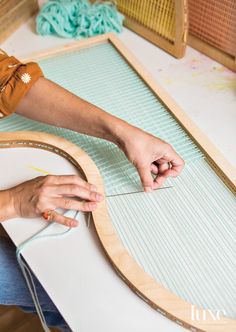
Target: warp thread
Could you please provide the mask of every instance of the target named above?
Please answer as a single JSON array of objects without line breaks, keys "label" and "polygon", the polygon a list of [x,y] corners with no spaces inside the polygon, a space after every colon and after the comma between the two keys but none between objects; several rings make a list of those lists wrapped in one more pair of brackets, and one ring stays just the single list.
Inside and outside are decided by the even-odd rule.
[{"label": "warp thread", "polygon": [[[34,241],[39,239],[46,238],[61,236],[66,234],[72,230],[72,228],[68,228],[64,231],[60,233],[48,234],[44,234],[46,230],[47,230],[52,227],[55,223],[56,222],[53,222],[48,225],[36,234],[25,241],[17,247],[16,254],[17,260],[20,267],[23,275],[25,279],[27,285],[33,301],[38,315],[42,326],[45,332],[50,332],[50,330],[48,326],[41,307],[38,297],[35,285],[33,279],[31,270],[29,268],[25,262],[22,256],[22,252],[25,248],[26,247]],[[79,211],[68,210],[64,215],[71,218],[77,219],[77,217],[79,213]]]},{"label": "warp thread", "polygon": [[98,35],[111,32],[121,33],[122,29],[122,24],[125,17],[117,11],[116,6],[112,1],[105,1],[107,2],[96,1],[93,5],[87,0],[51,0],[43,6],[36,19],[36,29],[38,34],[43,35],[57,35],[66,38],[74,38],[79,39]]},{"label": "warp thread", "polygon": [[[48,326],[42,309],[39,301],[36,288],[33,279],[31,271],[25,262],[22,256],[22,251],[30,244],[34,241],[39,239],[46,238],[61,236],[66,234],[71,231],[72,227],[67,229],[61,233],[45,234],[45,231],[52,227],[56,223],[54,222],[47,226],[25,241],[17,247],[16,254],[18,263],[21,269],[33,301],[38,315],[42,326],[45,332],[51,332]],[[72,218],[77,219],[79,211],[68,210],[63,215]],[[88,228],[90,228],[92,218],[92,214],[90,211],[87,215],[86,222]],[[134,194],[144,192],[142,191],[138,191],[134,192],[130,192],[122,194],[111,195],[105,197],[114,197],[114,196]],[[162,189],[172,188],[172,186],[168,187],[159,188],[159,190]]]}]

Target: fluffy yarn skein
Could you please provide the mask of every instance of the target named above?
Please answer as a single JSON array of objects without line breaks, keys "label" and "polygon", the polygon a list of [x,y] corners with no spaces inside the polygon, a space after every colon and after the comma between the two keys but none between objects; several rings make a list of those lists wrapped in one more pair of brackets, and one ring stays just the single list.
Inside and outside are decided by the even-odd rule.
[{"label": "fluffy yarn skein", "polygon": [[36,23],[37,33],[41,35],[57,35],[66,38],[75,38],[80,39],[84,37],[89,37],[110,32],[116,32],[118,33],[122,31],[122,24],[124,17],[117,10],[115,5],[111,1],[105,2],[97,1],[92,5],[86,0],[51,0],[43,6],[39,14],[36,19]]}]

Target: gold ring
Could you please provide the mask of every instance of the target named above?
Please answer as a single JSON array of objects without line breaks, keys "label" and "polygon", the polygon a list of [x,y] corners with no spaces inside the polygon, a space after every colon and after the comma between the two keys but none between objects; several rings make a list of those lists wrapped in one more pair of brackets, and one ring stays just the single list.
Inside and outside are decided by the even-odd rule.
[{"label": "gold ring", "polygon": [[43,218],[48,221],[52,221],[53,215],[54,210],[53,212],[53,210],[50,210],[43,212],[42,215]]}]

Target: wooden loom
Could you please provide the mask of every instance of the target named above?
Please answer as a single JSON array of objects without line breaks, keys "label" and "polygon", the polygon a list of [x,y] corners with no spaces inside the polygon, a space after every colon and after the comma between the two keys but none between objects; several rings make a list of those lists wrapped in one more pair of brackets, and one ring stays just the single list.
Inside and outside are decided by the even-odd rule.
[{"label": "wooden loom", "polygon": [[38,0],[0,0],[0,42],[2,42],[22,24],[33,15],[39,10],[38,4]]},{"label": "wooden loom", "polygon": [[[224,317],[224,320],[215,321],[209,313],[206,314],[206,320],[202,319],[193,322],[190,317],[191,308],[191,304],[182,299],[158,283],[143,270],[125,248],[112,223],[107,209],[106,202],[103,202],[93,214],[93,218],[96,230],[102,246],[111,263],[117,272],[121,277],[134,291],[138,295],[154,308],[179,324],[194,331],[224,331],[233,332],[236,328],[236,321],[232,319]],[[52,57],[56,55],[72,52],[76,50],[85,48],[107,42],[111,43],[128,63],[148,86],[162,103],[167,107],[170,112],[202,150],[211,166],[234,194],[236,193],[236,174],[234,170],[217,150],[167,94],[163,90],[145,71],[114,35],[109,34],[104,36],[97,37],[41,53],[34,54],[30,59],[36,61]],[[0,134],[0,148],[19,147],[24,147],[28,146],[47,150],[58,154],[64,157],[74,164],[81,171],[82,170],[87,180],[97,186],[100,192],[104,192],[103,183],[102,179],[96,166],[88,156],[77,146],[61,138],[52,136],[44,133],[20,132],[15,133],[4,133]],[[204,309],[199,308],[199,312],[202,313]]]},{"label": "wooden loom", "polygon": [[159,47],[160,47],[177,58],[183,57],[185,53],[187,28],[187,5],[186,0],[167,0],[163,1],[157,0],[152,1],[148,0],[128,0],[130,1],[122,0],[118,0],[117,3],[118,8],[125,16],[125,20],[124,22],[125,26],[132,30],[153,43]]}]

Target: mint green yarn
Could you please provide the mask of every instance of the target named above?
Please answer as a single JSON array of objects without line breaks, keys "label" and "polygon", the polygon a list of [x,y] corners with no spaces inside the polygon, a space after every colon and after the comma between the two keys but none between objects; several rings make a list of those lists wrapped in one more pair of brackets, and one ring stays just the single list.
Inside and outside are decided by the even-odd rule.
[{"label": "mint green yarn", "polygon": [[[27,285],[33,301],[38,315],[42,325],[44,332],[50,332],[50,330],[45,319],[39,300],[34,282],[31,271],[27,265],[22,257],[22,252],[24,251],[25,247],[29,246],[33,242],[40,239],[48,239],[54,237],[60,237],[67,234],[74,229],[63,226],[66,228],[63,232],[55,233],[50,233],[44,234],[47,230],[52,228],[55,222],[49,224],[41,230],[31,237],[22,243],[17,247],[16,254],[17,260]],[[78,220],[79,211],[69,210],[64,213],[64,216]]]},{"label": "mint green yarn", "polygon": [[41,35],[57,35],[66,38],[73,38],[80,39],[84,37],[89,37],[110,32],[116,32],[118,33],[122,31],[122,24],[124,17],[117,10],[115,5],[109,1],[105,2],[97,1],[92,5],[86,0],[52,0],[44,5],[36,19],[36,25],[37,33]]}]

